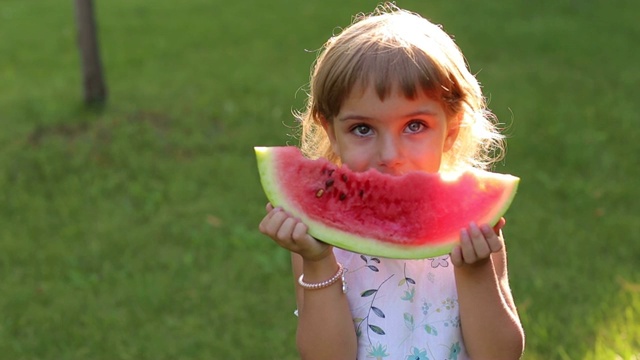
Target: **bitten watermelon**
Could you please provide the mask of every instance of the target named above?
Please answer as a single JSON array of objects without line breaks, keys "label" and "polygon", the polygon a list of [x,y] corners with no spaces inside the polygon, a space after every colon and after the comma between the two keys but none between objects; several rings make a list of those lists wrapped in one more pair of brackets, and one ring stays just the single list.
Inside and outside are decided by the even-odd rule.
[{"label": "bitten watermelon", "polygon": [[394,258],[426,258],[447,254],[459,240],[459,232],[471,222],[495,224],[506,211],[514,198],[519,181],[518,177],[473,169],[448,180],[440,175],[414,172],[399,176],[383,174],[375,170],[363,172],[353,172],[345,166],[340,167],[324,159],[311,160],[303,156],[297,147],[289,146],[279,147],[255,147],[262,187],[270,202],[307,224],[309,234],[322,241],[340,248],[367,255]]}]

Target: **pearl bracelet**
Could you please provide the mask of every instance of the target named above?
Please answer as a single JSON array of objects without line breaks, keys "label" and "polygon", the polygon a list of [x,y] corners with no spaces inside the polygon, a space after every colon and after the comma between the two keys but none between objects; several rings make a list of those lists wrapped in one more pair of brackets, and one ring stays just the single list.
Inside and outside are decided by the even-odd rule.
[{"label": "pearl bracelet", "polygon": [[305,283],[303,279],[305,274],[301,274],[298,279],[298,283],[302,288],[310,290],[316,290],[328,287],[336,282],[340,279],[342,282],[342,289],[343,293],[347,293],[347,286],[345,278],[345,273],[343,265],[337,262],[338,266],[338,270],[334,276],[327,280],[317,283]]}]

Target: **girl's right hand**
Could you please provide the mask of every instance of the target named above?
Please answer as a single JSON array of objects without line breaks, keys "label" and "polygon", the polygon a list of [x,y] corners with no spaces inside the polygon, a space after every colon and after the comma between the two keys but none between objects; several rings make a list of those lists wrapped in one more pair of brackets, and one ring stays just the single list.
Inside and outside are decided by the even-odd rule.
[{"label": "girl's right hand", "polygon": [[332,247],[314,238],[307,233],[308,229],[306,225],[296,218],[292,217],[279,207],[275,209],[269,202],[266,206],[267,214],[260,223],[259,228],[260,231],[274,240],[277,244],[286,249],[302,256],[305,260],[314,261],[320,260],[328,256],[332,251]]}]

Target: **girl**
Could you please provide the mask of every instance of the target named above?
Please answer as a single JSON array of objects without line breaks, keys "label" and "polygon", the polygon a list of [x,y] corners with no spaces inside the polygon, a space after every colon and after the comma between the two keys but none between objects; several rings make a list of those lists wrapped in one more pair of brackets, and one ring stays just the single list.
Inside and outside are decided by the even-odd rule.
[{"label": "girl", "polygon": [[[306,225],[279,208],[267,204],[267,214],[259,225],[260,231],[291,252],[294,277],[297,281],[296,296],[299,318],[296,344],[304,359],[463,359],[518,359],[523,352],[524,335],[508,283],[506,253],[501,230],[505,223],[503,218],[494,226],[472,223],[460,232],[460,243],[449,255],[423,260],[399,260],[365,256],[334,248],[308,235]],[[453,41],[441,28],[416,14],[385,4],[371,14],[361,17],[326,43],[313,69],[307,109],[300,117],[302,128],[301,148],[310,157],[325,157],[358,172],[373,168],[385,173],[400,175],[410,171],[441,172],[459,171],[467,167],[486,167],[492,163],[491,155],[502,148],[502,140],[486,107],[478,82],[467,68],[463,56]],[[343,293],[341,277],[346,280],[349,289]]]}]

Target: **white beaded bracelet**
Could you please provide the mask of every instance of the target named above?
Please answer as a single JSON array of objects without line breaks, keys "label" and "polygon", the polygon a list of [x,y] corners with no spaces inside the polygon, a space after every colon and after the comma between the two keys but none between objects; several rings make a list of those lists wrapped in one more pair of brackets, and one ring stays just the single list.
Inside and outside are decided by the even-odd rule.
[{"label": "white beaded bracelet", "polygon": [[347,286],[345,278],[345,273],[343,265],[337,262],[339,268],[335,275],[329,279],[318,283],[305,283],[303,279],[305,274],[301,274],[298,280],[298,283],[302,288],[310,290],[316,290],[328,287],[336,282],[341,278],[342,284],[342,289],[343,293],[347,293]]}]

